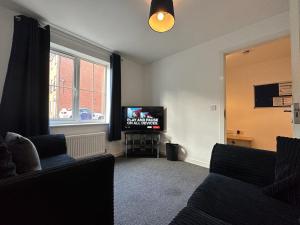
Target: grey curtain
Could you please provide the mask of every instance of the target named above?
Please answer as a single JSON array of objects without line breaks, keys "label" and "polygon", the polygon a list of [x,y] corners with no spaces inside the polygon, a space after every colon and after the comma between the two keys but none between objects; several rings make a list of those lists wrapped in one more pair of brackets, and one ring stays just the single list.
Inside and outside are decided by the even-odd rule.
[{"label": "grey curtain", "polygon": [[120,55],[113,53],[110,58],[111,74],[112,78],[111,79],[111,105],[109,131],[109,141],[116,141],[121,139],[121,59]]},{"label": "grey curtain", "polygon": [[37,20],[24,16],[16,16],[14,20],[14,30],[12,47],[0,108],[0,124],[2,134],[8,131],[16,132],[25,136],[30,136],[48,134],[49,130],[49,114],[48,110],[49,100],[49,65],[50,43],[50,27],[48,26],[41,28]]}]

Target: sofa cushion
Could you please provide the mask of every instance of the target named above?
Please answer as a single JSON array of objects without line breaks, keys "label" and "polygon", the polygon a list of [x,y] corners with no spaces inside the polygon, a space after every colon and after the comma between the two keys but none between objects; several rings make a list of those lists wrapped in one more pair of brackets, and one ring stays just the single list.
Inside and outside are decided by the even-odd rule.
[{"label": "sofa cushion", "polygon": [[29,138],[35,146],[38,152],[40,159],[46,158],[61,154],[65,154],[67,153],[67,149],[66,144],[65,135],[61,134],[53,134],[49,135],[41,135],[33,137],[29,137]]},{"label": "sofa cushion", "polygon": [[212,154],[210,165],[210,172],[215,173],[221,174],[225,176],[233,178],[252,184],[259,186],[264,187],[273,183],[275,170],[276,156],[275,152],[256,149],[232,145],[216,144],[213,149]]},{"label": "sofa cushion", "polygon": [[41,170],[41,166],[39,156],[35,147],[33,143],[28,139],[18,134],[10,132],[9,131],[6,135],[5,140],[8,146],[8,150],[12,153],[12,157],[13,161],[16,165],[16,173],[21,174],[33,171]]},{"label": "sofa cushion", "polygon": [[210,215],[209,215],[202,211],[201,210],[189,207],[185,207],[175,218],[170,224],[171,225],[230,225],[230,224],[216,218]]},{"label": "sofa cushion", "polygon": [[260,188],[254,185],[248,184],[238,180],[220,175],[211,173],[201,185],[196,190],[189,200],[188,205],[190,207],[194,207],[203,211],[210,215],[233,224],[234,225],[273,225],[277,224],[284,225],[299,225],[298,220],[300,216],[300,211],[290,205],[273,198],[267,196],[263,194]]},{"label": "sofa cushion", "polygon": [[0,179],[11,177],[16,175],[16,167],[13,161],[12,162],[12,157],[11,152],[9,152],[6,144],[4,143],[0,143]]},{"label": "sofa cushion", "polygon": [[63,165],[69,163],[73,162],[76,160],[66,154],[61,154],[59,155],[58,155],[42,159],[41,161],[41,165],[43,169],[46,169],[54,167]]},{"label": "sofa cushion", "polygon": [[277,137],[277,155],[275,169],[275,179],[274,183],[270,185],[263,189],[264,193],[278,199],[294,205],[300,207],[300,139],[283,137]]},{"label": "sofa cushion", "polygon": [[277,153],[275,169],[275,181],[279,181],[279,180],[283,179],[292,174],[300,171],[300,139],[283,137],[277,137]]},{"label": "sofa cushion", "polygon": [[299,192],[300,186],[300,177],[299,173],[294,173],[278,181],[275,181],[274,183],[263,188],[263,193],[270,196],[275,198],[286,202],[296,206],[299,207],[300,205],[300,190]]}]

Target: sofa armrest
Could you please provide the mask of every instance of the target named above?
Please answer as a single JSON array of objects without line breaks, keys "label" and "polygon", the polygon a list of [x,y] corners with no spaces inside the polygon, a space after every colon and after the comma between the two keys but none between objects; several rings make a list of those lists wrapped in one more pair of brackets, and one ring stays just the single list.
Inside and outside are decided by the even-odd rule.
[{"label": "sofa armrest", "polygon": [[216,173],[237,179],[242,181],[260,186],[264,186],[269,184],[274,181],[275,163],[275,159],[276,153],[269,151],[255,149],[230,145],[216,144],[213,149],[211,161],[210,166],[210,172]]},{"label": "sofa armrest", "polygon": [[36,148],[38,152],[40,158],[45,158],[61,154],[66,154],[67,152],[66,142],[65,137],[63,134],[57,134],[53,135],[44,135],[32,137],[28,138],[32,141]]},{"label": "sofa armrest", "polygon": [[63,225],[67,224],[78,225],[94,225],[98,224],[113,225],[113,187],[114,157],[110,155],[97,157],[78,161],[63,166],[40,171],[7,179],[0,182],[0,197],[1,201],[0,208],[1,215],[0,220],[0,224],[11,225]]}]

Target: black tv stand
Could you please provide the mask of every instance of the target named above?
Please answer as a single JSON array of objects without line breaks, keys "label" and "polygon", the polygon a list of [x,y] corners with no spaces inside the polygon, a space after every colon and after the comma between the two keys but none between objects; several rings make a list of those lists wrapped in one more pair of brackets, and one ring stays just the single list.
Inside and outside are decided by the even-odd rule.
[{"label": "black tv stand", "polygon": [[160,148],[160,132],[148,131],[127,131],[129,132],[125,132],[125,156],[128,157],[155,157],[159,158]]}]

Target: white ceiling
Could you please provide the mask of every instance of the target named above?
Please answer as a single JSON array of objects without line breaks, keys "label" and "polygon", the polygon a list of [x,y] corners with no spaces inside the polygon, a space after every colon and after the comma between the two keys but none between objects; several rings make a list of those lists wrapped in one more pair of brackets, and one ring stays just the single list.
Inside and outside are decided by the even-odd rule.
[{"label": "white ceiling", "polygon": [[150,0],[0,0],[0,4],[7,7],[15,9],[22,13],[33,15],[50,23],[108,48],[129,56],[143,63],[148,63],[202,43],[209,40],[272,16],[288,10],[288,0],[174,0],[176,21],[174,28],[169,32],[161,34],[153,32],[149,27],[147,23],[149,10]]},{"label": "white ceiling", "polygon": [[[226,57],[226,65],[228,69],[231,69],[236,67],[258,63],[273,59],[275,59],[287,57],[291,57],[291,46],[290,37],[286,37],[265,43],[262,44],[248,49],[246,49],[229,54]],[[245,54],[244,51],[246,50],[250,50],[250,52]]]}]

